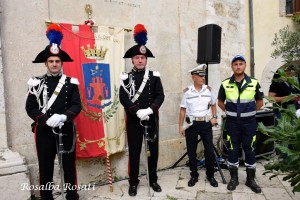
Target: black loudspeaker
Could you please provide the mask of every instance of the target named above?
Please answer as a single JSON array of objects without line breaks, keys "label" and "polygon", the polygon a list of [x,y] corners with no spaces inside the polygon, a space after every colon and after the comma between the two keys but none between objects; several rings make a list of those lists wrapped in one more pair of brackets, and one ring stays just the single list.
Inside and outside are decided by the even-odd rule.
[{"label": "black loudspeaker", "polygon": [[221,53],[221,27],[215,24],[209,24],[202,27],[198,28],[198,37],[197,58],[197,63],[200,64],[216,64],[220,63]]},{"label": "black loudspeaker", "polygon": [[[257,131],[256,134],[256,144],[255,153],[256,157],[257,157],[270,154],[274,152],[275,152],[275,146],[274,142],[264,143],[269,137],[259,131]],[[265,111],[261,110],[263,111],[258,111],[256,115],[256,122],[259,123],[261,123],[260,122],[264,124],[264,126],[270,127],[275,126],[275,115],[273,111]]]}]

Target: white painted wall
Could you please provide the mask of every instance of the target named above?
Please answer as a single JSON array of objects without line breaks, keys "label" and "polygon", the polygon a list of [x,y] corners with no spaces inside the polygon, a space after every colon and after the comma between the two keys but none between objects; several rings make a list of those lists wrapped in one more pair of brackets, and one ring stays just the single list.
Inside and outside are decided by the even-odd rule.
[{"label": "white painted wall", "polygon": [[[271,44],[275,36],[275,33],[278,33],[279,29],[285,27],[286,25],[293,26],[292,22],[291,17],[285,15],[285,0],[271,0],[257,1],[253,0],[253,8],[254,12],[253,16],[254,22],[254,51],[255,59],[254,57],[255,67],[255,76],[260,82],[265,95],[268,95],[269,88],[271,79],[273,76],[272,72],[276,71],[280,66],[284,64],[280,58],[276,60],[271,57],[271,53],[273,52],[274,48]],[[272,64],[272,66],[269,65]]]}]

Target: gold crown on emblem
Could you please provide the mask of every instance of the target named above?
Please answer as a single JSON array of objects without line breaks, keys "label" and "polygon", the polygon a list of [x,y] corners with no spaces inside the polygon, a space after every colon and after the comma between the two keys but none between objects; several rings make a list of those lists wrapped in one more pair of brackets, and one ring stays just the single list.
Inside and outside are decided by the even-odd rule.
[{"label": "gold crown on emblem", "polygon": [[99,49],[97,47],[95,43],[94,48],[92,48],[91,49],[90,44],[86,44],[87,48],[86,50],[84,46],[81,46],[81,49],[84,53],[86,58],[89,59],[104,60],[107,52],[108,50],[108,48],[103,48],[101,45]]}]

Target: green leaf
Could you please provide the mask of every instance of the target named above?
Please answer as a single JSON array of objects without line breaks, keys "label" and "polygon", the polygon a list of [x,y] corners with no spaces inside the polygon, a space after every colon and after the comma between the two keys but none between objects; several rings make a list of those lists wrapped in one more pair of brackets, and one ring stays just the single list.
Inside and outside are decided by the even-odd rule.
[{"label": "green leaf", "polygon": [[271,175],[269,178],[269,180],[270,180],[275,177],[277,177],[277,174],[273,174],[275,175]]},{"label": "green leaf", "polygon": [[292,173],[288,175],[282,178],[284,179],[282,180],[286,181],[296,176],[298,174],[296,173]]},{"label": "green leaf", "polygon": [[298,185],[294,186],[292,191],[293,193],[296,192],[300,192],[300,184],[296,184]]},{"label": "green leaf", "polygon": [[290,180],[291,184],[291,186],[294,186],[300,182],[300,174],[298,174],[298,175]]}]

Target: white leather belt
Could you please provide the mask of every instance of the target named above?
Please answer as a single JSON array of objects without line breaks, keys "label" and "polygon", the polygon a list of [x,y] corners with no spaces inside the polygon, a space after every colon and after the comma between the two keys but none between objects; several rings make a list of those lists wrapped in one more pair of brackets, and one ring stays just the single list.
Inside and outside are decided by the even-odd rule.
[{"label": "white leather belt", "polygon": [[203,117],[197,117],[189,116],[191,122],[192,121],[206,121],[206,117],[205,116]]}]

